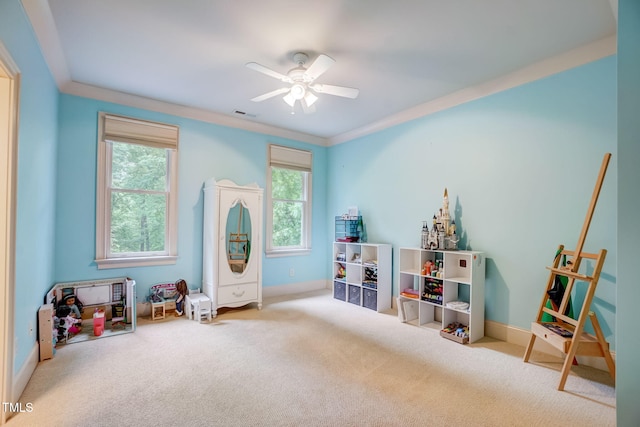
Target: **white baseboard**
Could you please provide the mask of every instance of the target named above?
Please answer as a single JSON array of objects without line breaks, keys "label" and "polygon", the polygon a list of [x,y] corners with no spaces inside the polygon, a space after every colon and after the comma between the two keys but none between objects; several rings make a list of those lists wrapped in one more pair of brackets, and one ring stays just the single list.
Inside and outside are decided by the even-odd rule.
[{"label": "white baseboard", "polygon": [[[496,339],[521,346],[527,348],[531,335],[531,331],[497,322],[485,320],[485,335]],[[596,357],[578,356],[577,359],[579,364],[607,371],[609,371],[604,358],[600,357]],[[564,357],[563,353],[542,340],[536,339],[534,346],[534,351],[538,351],[543,353],[563,359]],[[611,351],[611,355],[615,362],[615,352]]]},{"label": "white baseboard", "polygon": [[24,391],[29,381],[39,362],[39,346],[38,342],[35,342],[25,362],[19,372],[14,376],[10,400],[12,402],[17,402]]},{"label": "white baseboard", "polygon": [[282,285],[269,286],[263,287],[263,297],[266,298],[301,293],[324,289],[330,289],[331,282],[326,280],[317,280],[313,281],[294,283]]}]

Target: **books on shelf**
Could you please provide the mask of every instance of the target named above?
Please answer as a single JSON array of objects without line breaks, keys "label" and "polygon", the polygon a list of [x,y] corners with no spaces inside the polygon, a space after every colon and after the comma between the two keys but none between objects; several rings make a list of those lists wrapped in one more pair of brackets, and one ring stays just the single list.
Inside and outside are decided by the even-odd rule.
[{"label": "books on shelf", "polygon": [[419,293],[418,291],[411,288],[404,288],[406,289],[402,290],[400,294],[405,297],[416,299],[420,298],[419,297]]}]

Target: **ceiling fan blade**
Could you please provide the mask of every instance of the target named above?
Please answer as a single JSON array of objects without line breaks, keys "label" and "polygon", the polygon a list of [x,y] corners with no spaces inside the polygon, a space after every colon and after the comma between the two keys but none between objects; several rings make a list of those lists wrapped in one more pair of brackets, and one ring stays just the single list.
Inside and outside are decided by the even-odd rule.
[{"label": "ceiling fan blade", "polygon": [[281,88],[256,97],[251,99],[251,101],[256,102],[260,102],[270,98],[286,92],[289,91],[289,88]]},{"label": "ceiling fan blade", "polygon": [[315,84],[308,87],[319,93],[324,93],[332,95],[355,99],[359,93],[359,89],[346,87],[323,84]]},{"label": "ceiling fan blade", "polygon": [[291,79],[287,76],[271,69],[260,64],[253,62],[246,63],[246,67],[251,69],[262,73],[271,77],[273,77],[282,81],[290,83]]},{"label": "ceiling fan blade", "polygon": [[305,73],[306,76],[312,81],[316,79],[330,68],[335,62],[335,60],[328,56],[321,53],[309,67]]}]

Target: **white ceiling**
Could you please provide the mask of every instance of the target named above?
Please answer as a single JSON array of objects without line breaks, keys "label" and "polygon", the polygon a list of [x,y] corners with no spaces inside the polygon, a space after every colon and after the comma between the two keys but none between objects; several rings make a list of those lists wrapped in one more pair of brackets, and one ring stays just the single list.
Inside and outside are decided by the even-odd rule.
[{"label": "white ceiling", "polygon": [[[157,0],[22,0],[60,91],[106,100],[320,144],[339,143],[385,127],[615,53],[617,0]],[[335,59],[336,63],[316,82],[360,88],[357,100],[319,94],[315,114],[291,113],[291,108],[278,96],[257,104],[249,99],[281,87],[284,83],[245,67],[246,62],[257,62],[284,74],[295,66],[291,56],[300,50],[314,59],[321,52]]]}]

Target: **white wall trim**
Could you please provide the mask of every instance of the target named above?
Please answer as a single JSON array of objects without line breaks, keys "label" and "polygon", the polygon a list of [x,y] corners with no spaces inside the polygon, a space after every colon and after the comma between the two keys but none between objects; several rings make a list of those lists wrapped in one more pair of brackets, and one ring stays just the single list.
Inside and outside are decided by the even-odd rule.
[{"label": "white wall trim", "polygon": [[441,111],[484,97],[528,83],[609,56],[616,54],[617,48],[617,36],[611,36],[592,43],[550,58],[541,61],[499,78],[467,88],[390,116],[384,119],[328,139],[328,146],[335,145],[363,137],[406,122]]},{"label": "white wall trim", "polygon": [[[23,6],[33,27],[46,61],[60,91],[67,94],[115,103],[244,130],[324,146],[331,146],[346,142],[422,117],[474,100],[524,84],[615,54],[617,50],[617,36],[611,36],[544,60],[502,77],[471,87],[456,92],[387,117],[362,127],[330,138],[326,138],[259,123],[201,109],[173,104],[157,100],[96,87],[72,81],[57,32],[51,11],[47,0],[22,0]],[[613,15],[617,18],[617,0],[610,0]]]},{"label": "white wall trim", "polygon": [[616,25],[618,21],[618,0],[609,0],[609,1],[614,18],[616,21]]},{"label": "white wall trim", "polygon": [[326,145],[326,139],[320,137],[263,124],[201,109],[169,103],[153,99],[97,87],[72,81],[67,81],[58,87],[62,93],[94,99],[167,114],[249,131],[323,146]]},{"label": "white wall trim", "polygon": [[15,377],[13,382],[11,402],[17,402],[24,391],[39,362],[39,342],[34,342],[31,350],[25,362]]},{"label": "white wall trim", "polygon": [[617,48],[617,36],[611,36],[541,61],[499,78],[467,88],[387,117],[381,120],[351,131],[329,138],[324,138],[258,123],[200,109],[172,104],[152,99],[105,89],[75,82],[69,80],[59,86],[63,93],[100,100],[173,115],[220,125],[309,143],[322,146],[331,146],[350,141],[422,117],[506,90],[616,54]]},{"label": "white wall trim", "polygon": [[65,57],[49,4],[48,0],[22,0],[23,7],[28,16],[41,48],[42,53],[51,72],[57,84],[59,89],[67,82],[71,80]]},{"label": "white wall trim", "polygon": [[[6,403],[12,396],[12,388],[14,364],[15,316],[15,257],[16,237],[15,230],[16,212],[18,141],[19,115],[20,71],[4,44],[0,41],[0,77],[2,81],[0,92],[0,127],[5,130],[0,136],[0,194],[0,376],[0,400]],[[7,414],[3,411],[0,415],[0,424],[5,424]]]},{"label": "white wall trim", "polygon": [[280,128],[205,110],[168,103],[157,100],[101,88],[72,81],[71,77],[49,4],[48,0],[22,0],[22,4],[34,30],[46,62],[60,91],[67,94],[120,104],[128,106],[177,116],[244,130],[300,141],[323,146],[327,144],[324,138]]}]

